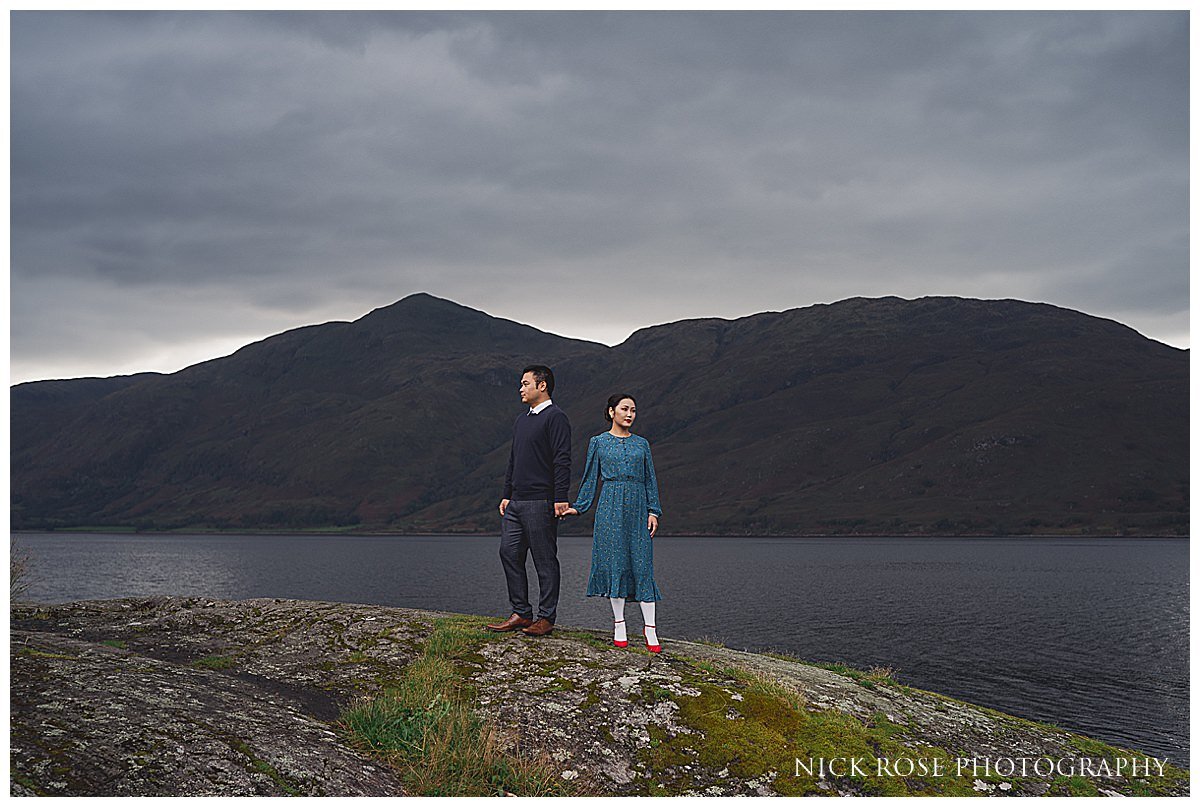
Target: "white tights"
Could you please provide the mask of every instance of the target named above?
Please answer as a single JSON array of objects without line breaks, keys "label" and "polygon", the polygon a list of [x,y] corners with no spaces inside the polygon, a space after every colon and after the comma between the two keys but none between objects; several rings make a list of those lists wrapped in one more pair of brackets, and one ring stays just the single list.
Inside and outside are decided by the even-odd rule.
[{"label": "white tights", "polygon": [[[614,617],[614,641],[627,641],[627,634],[624,619],[625,598],[609,598]],[[640,602],[645,628],[646,641],[651,645],[655,645],[659,643],[656,632],[655,602]]]}]

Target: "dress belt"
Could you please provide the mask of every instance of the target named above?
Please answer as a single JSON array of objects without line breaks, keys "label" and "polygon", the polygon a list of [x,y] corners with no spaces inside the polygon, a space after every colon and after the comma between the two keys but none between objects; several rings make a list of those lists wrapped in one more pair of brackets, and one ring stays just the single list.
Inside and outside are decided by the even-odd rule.
[{"label": "dress belt", "polygon": [[604,482],[639,482],[639,483],[643,481],[641,477],[636,477],[625,476],[609,479],[605,479]]}]

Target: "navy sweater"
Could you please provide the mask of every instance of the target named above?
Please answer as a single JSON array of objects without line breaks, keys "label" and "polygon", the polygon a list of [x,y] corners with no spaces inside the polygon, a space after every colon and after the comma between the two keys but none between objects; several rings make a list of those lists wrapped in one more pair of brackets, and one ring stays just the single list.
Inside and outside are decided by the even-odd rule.
[{"label": "navy sweater", "polygon": [[552,402],[538,414],[531,414],[527,411],[518,416],[514,424],[514,433],[502,498],[522,500],[535,499],[568,502],[571,464],[571,427],[566,413]]}]

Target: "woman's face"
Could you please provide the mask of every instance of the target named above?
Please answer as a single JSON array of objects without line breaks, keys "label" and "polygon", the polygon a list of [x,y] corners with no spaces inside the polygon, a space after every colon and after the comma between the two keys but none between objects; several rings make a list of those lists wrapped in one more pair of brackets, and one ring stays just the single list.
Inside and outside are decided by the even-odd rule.
[{"label": "woman's face", "polygon": [[625,428],[629,428],[632,424],[636,416],[636,406],[632,400],[628,398],[623,398],[618,403],[616,407],[610,409],[614,422]]}]

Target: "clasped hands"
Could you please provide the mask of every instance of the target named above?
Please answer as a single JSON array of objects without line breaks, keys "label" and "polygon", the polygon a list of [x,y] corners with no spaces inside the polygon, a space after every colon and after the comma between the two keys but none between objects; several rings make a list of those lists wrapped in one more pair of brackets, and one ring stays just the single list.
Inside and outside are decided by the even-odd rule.
[{"label": "clasped hands", "polygon": [[[555,503],[555,507],[556,517],[562,518],[568,515],[579,515],[578,510],[568,504],[564,503]],[[651,512],[648,516],[647,527],[652,537],[655,535],[658,523],[658,517]],[[563,508],[560,513],[559,507],[562,504]]]},{"label": "clasped hands", "polygon": [[[562,518],[568,515],[579,515],[578,509],[570,506],[569,502],[555,502],[553,506],[556,518]],[[651,512],[648,516],[647,527],[650,533],[651,537],[655,536],[658,524],[658,517]],[[499,505],[499,510],[502,517],[509,503],[509,499],[502,499]]]}]

